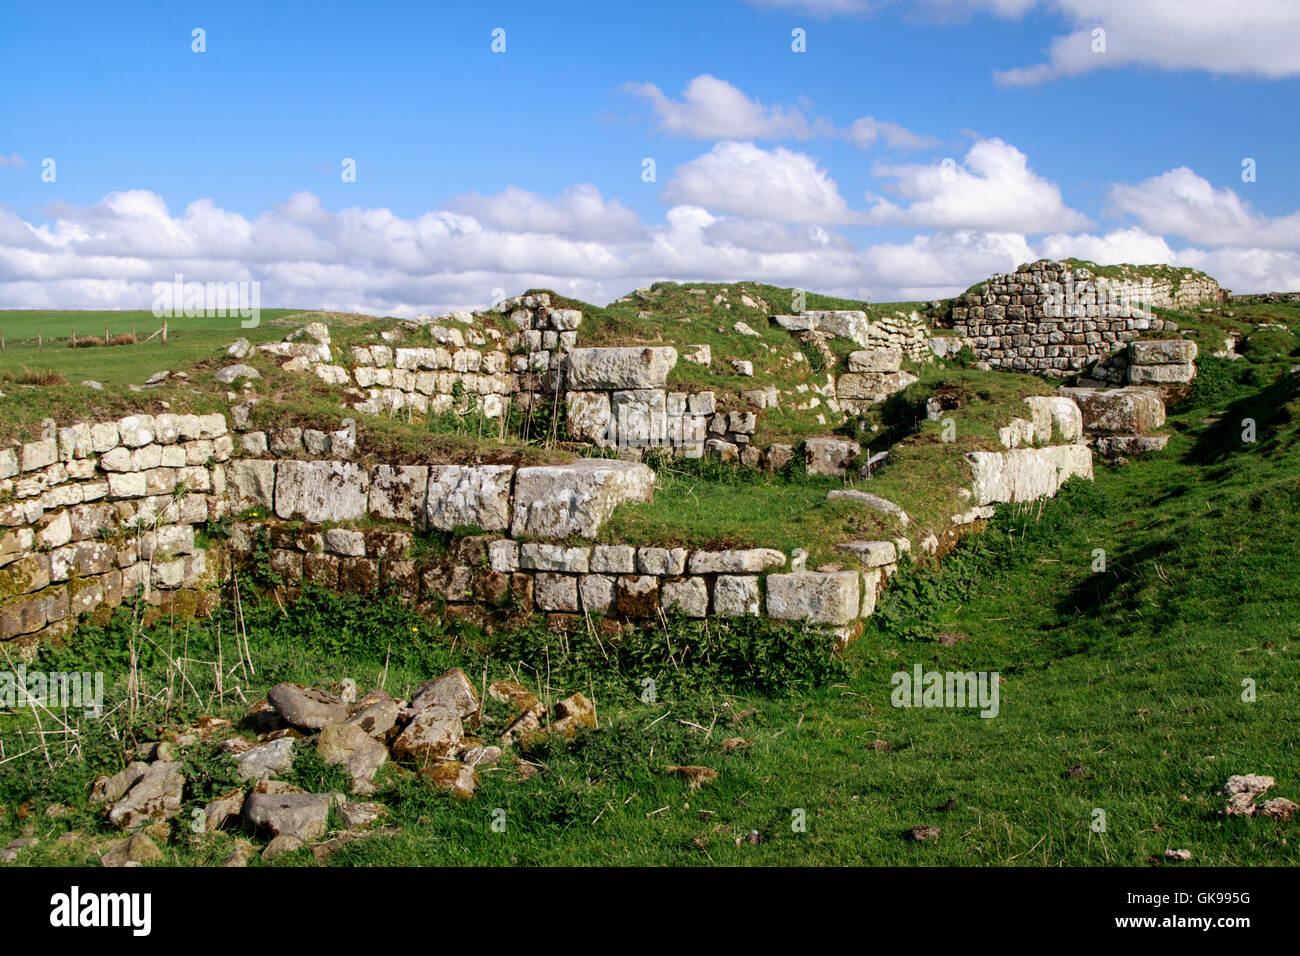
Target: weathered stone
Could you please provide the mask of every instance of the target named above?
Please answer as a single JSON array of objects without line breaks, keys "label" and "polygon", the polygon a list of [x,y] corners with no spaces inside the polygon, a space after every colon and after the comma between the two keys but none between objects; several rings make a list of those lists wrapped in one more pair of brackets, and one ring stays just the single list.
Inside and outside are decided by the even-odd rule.
[{"label": "weathered stone", "polygon": [[897,563],[897,549],[893,541],[855,541],[837,545],[838,548],[849,551],[859,558],[867,568],[873,568]]},{"label": "weathered stone", "polygon": [[1128,381],[1134,385],[1172,385],[1189,383],[1194,379],[1196,372],[1195,364],[1181,364],[1179,365],[1130,365],[1128,372]]},{"label": "weathered stone", "polygon": [[669,347],[634,347],[630,348],[582,348],[569,351],[567,365],[567,380],[570,388],[576,390],[661,389],[665,386],[668,373],[675,367],[678,357],[676,349]]},{"label": "weathered stone", "polygon": [[613,609],[615,602],[615,577],[607,574],[584,574],[579,579],[579,594],[582,610],[592,614],[601,615],[607,614]]},{"label": "weathered stone", "polygon": [[473,768],[455,760],[443,760],[423,769],[421,775],[439,789],[448,790],[460,799],[469,799],[473,794],[478,784],[477,773]]},{"label": "weathered stone", "polygon": [[610,397],[607,392],[587,391],[571,391],[566,393],[566,422],[570,439],[574,441],[590,442],[602,447],[612,443],[615,437],[610,434],[610,425],[612,418]]},{"label": "weathered stone", "polygon": [[370,481],[368,509],[372,517],[405,522],[414,525],[423,520],[425,512],[429,469],[425,466],[405,466],[379,465],[375,469]]},{"label": "weathered stone", "polygon": [[245,794],[243,788],[232,791],[210,802],[205,806],[203,819],[205,832],[211,832],[238,821],[243,809]]},{"label": "weathered stone", "polygon": [[878,495],[853,489],[836,489],[827,493],[827,500],[849,500],[858,502],[871,509],[892,517],[899,521],[900,526],[906,528],[909,522],[909,517],[898,505]]},{"label": "weathered stone", "polygon": [[643,502],[653,500],[654,472],[645,465],[624,461],[601,459],[582,459],[571,464],[520,468],[515,476],[514,513],[511,532],[514,537],[565,538],[572,536],[592,538],[617,505],[626,502]]},{"label": "weathered stone", "polygon": [[661,576],[678,576],[685,573],[687,557],[687,550],[683,548],[640,548],[637,553],[637,570],[642,574],[651,574]]},{"label": "weathered stone", "polygon": [[595,729],[597,725],[597,718],[594,704],[580,692],[555,703],[556,720],[550,725],[549,732],[571,739],[581,729]]},{"label": "weathered stone", "polygon": [[757,549],[735,550],[718,552],[698,551],[691,555],[688,562],[688,569],[691,574],[709,574],[713,573],[736,574],[756,574],[769,569],[782,566],[786,561],[786,554],[775,549],[759,548]]},{"label": "weathered stone", "polygon": [[214,373],[214,377],[218,383],[229,385],[240,379],[257,380],[262,377],[256,369],[249,365],[240,363],[224,367]]},{"label": "weathered stone", "polygon": [[767,613],[769,617],[780,620],[795,620],[840,626],[849,624],[858,616],[860,603],[860,579],[857,571],[844,571],[835,573],[799,572],[769,575],[766,580],[767,590]]},{"label": "weathered stone", "polygon": [[1029,396],[1024,400],[1030,408],[1035,440],[1038,444],[1047,444],[1053,441],[1054,435],[1064,442],[1076,442],[1081,440],[1083,435],[1083,424],[1082,415],[1077,404],[1070,398],[1062,396]]},{"label": "weathered stone", "polygon": [[276,463],[270,460],[240,459],[230,463],[226,470],[227,488],[236,508],[240,510],[256,507],[268,509],[272,508],[275,484]]},{"label": "weathered stone", "polygon": [[276,467],[275,494],[275,513],[281,520],[300,520],[312,523],[357,520],[365,517],[367,511],[369,476],[364,468],[352,462],[334,461],[280,461]]},{"label": "weathered stone", "polygon": [[182,773],[183,764],[177,762],[157,761],[150,765],[149,769],[111,809],[108,816],[111,823],[123,830],[132,830],[176,816],[181,811],[185,779]]},{"label": "weathered stone", "polygon": [[1128,387],[1119,389],[1067,388],[1061,391],[1075,401],[1081,412],[1084,429],[1089,434],[1141,435],[1163,425],[1165,421],[1165,407],[1159,393],[1153,389]]},{"label": "weathered stone", "polygon": [[453,531],[458,528],[473,527],[488,531],[501,531],[509,526],[509,503],[513,467],[506,465],[482,465],[478,466],[438,465],[430,468],[426,515],[429,526],[438,530]]},{"label": "weathered stone", "polygon": [[128,764],[126,768],[112,776],[102,776],[96,779],[92,789],[91,800],[92,805],[107,803],[116,803],[149,771],[149,764],[142,761],[135,761]]},{"label": "weathered stone", "polygon": [[244,810],[245,819],[256,829],[273,834],[277,837],[291,837],[306,843],[320,838],[325,834],[328,824],[329,812],[336,802],[335,794],[293,793],[272,794],[266,793],[253,793],[246,799]]},{"label": "weathered stone", "polygon": [[293,767],[293,738],[284,737],[233,755],[237,774],[241,780],[261,780],[286,772]]},{"label": "weathered stone", "polygon": [[636,570],[635,565],[636,549],[630,546],[616,545],[596,545],[592,548],[590,562],[590,571],[605,574],[631,574]]},{"label": "weathered stone", "polygon": [[111,842],[101,855],[102,866],[112,868],[143,865],[148,863],[161,862],[165,859],[164,854],[150,837],[143,833],[135,833],[131,837]]},{"label": "weathered stone", "polygon": [[713,593],[713,608],[716,615],[725,617],[758,616],[760,609],[759,579],[755,576],[742,575],[720,575],[715,579]]},{"label": "weathered stone", "polygon": [[323,535],[323,542],[326,549],[331,553],[346,557],[363,557],[366,552],[365,539],[362,532],[340,528],[326,529]]},{"label": "weathered stone", "polygon": [[411,698],[410,709],[417,713],[431,706],[454,711],[460,718],[467,718],[477,713],[479,709],[479,699],[472,683],[461,668],[453,668],[419,688]]},{"label": "weathered stone", "polygon": [[301,730],[319,730],[329,725],[345,721],[349,716],[347,707],[338,697],[318,689],[290,683],[282,683],[275,686],[268,692],[267,699],[280,715],[285,722]]},{"label": "weathered stone", "polygon": [[589,571],[591,549],[586,547],[567,547],[560,545],[527,542],[520,546],[519,567],[526,570],[549,571],[571,573],[585,573]]},{"label": "weathered stone", "polygon": [[379,738],[384,736],[395,726],[399,712],[397,702],[390,699],[379,699],[350,716],[345,723],[357,726],[373,737]]},{"label": "weathered stone", "polygon": [[1129,360],[1132,365],[1187,365],[1193,363],[1197,356],[1197,345],[1194,341],[1186,339],[1168,339],[1170,340],[1134,341],[1129,344]]},{"label": "weathered stone", "polygon": [[817,475],[844,476],[861,451],[860,445],[855,441],[822,437],[815,437],[804,440],[804,455],[806,467],[809,474]]},{"label": "weathered stone", "polygon": [[534,577],[534,597],[538,609],[545,611],[573,613],[579,611],[578,592],[578,580],[577,576],[550,572],[538,572]]},{"label": "weathered stone", "polygon": [[384,744],[374,738],[360,726],[350,723],[330,724],[322,729],[317,740],[317,750],[325,764],[343,764],[353,781],[352,792],[369,792],[373,790],[373,779],[376,772],[388,759],[388,751]]},{"label": "weathered stone", "polygon": [[1080,443],[1035,449],[1019,449],[1002,452],[971,452],[966,456],[972,467],[972,504],[980,506],[995,502],[1013,502],[1035,500],[1044,497],[1052,497],[1069,478],[1077,476],[1091,480],[1093,475],[1091,449]]},{"label": "weathered stone", "polygon": [[881,349],[875,350],[851,352],[848,357],[848,368],[851,373],[883,373],[896,372],[900,370],[903,356],[902,351],[897,349]]},{"label": "weathered stone", "polygon": [[357,829],[366,827],[378,820],[387,813],[387,808],[383,803],[368,802],[344,801],[338,805],[337,811],[345,826],[349,829]]},{"label": "weathered stone", "polygon": [[423,764],[447,757],[463,738],[463,729],[461,718],[452,710],[441,707],[431,706],[419,712],[393,743],[392,754],[396,759]]},{"label": "weathered stone", "polygon": [[1164,450],[1169,440],[1169,435],[1150,435],[1146,436],[1099,436],[1096,445],[1098,453],[1108,458],[1120,456],[1129,457],[1138,457],[1155,451]]},{"label": "weathered stone", "polygon": [[702,618],[706,616],[708,607],[708,590],[705,579],[698,577],[664,579],[660,587],[660,603],[665,612],[678,612],[689,618]]}]

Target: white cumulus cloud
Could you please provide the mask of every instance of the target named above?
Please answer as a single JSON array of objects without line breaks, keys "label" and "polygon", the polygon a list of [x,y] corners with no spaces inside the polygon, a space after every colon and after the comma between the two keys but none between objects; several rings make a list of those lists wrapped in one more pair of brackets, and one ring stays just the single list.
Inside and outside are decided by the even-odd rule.
[{"label": "white cumulus cloud", "polygon": [[1109,191],[1108,208],[1116,214],[1133,216],[1143,228],[1151,232],[1181,236],[1192,242],[1215,246],[1253,245],[1275,248],[1295,248],[1300,245],[1300,211],[1279,217],[1269,217],[1259,213],[1230,188],[1216,189],[1205,179],[1186,167],[1180,167],[1136,184],[1117,184]]},{"label": "white cumulus cloud", "polygon": [[851,222],[857,218],[840,193],[837,184],[812,156],[779,147],[766,151],[750,142],[727,142],[717,144],[710,152],[679,166],[664,190],[664,200],[673,204],[695,205],[745,218],[783,222],[836,224]]},{"label": "white cumulus cloud", "polygon": [[882,197],[867,197],[875,201],[867,220],[875,224],[996,232],[1018,232],[1028,234],[1088,228],[1091,224],[1086,216],[1066,206],[1057,185],[1041,177],[1030,168],[1025,153],[995,137],[974,143],[961,164],[950,158],[934,164],[891,166],[877,163],[872,174],[895,179],[893,191],[910,203],[903,207]]}]

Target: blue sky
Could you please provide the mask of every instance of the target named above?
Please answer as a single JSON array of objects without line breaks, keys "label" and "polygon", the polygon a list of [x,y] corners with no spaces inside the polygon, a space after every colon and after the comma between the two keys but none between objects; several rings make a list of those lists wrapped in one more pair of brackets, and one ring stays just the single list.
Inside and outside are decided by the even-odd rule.
[{"label": "blue sky", "polygon": [[[721,0],[640,4],[246,3],[8,3],[0,16],[0,307],[147,307],[151,284],[181,270],[200,281],[261,280],[263,303],[406,313],[486,304],[493,292],[546,284],[600,303],[653,279],[758,279],[880,299],[946,294],[1038,254],[1195,264],[1237,289],[1300,288],[1300,229],[1296,118],[1300,97],[1300,5],[1286,0],[918,0]],[[342,159],[356,159],[356,182],[340,181]],[[205,30],[206,52],[192,52],[192,29]],[[492,52],[493,29],[505,29],[505,53]],[[792,30],[806,31],[806,52],[792,51]],[[1256,181],[1242,182],[1244,159],[1255,160]],[[55,160],[55,182],[42,181],[44,159]],[[641,178],[646,157],[656,162],[655,182]]]}]

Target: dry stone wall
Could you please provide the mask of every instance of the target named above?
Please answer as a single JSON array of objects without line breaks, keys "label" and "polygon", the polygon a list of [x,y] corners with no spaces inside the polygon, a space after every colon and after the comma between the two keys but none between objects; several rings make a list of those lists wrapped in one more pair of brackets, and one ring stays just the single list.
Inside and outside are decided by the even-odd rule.
[{"label": "dry stone wall", "polygon": [[863,310],[811,310],[791,315],[773,315],[771,320],[792,333],[815,332],[851,340],[864,350],[898,350],[912,361],[932,361],[935,357],[929,345],[929,333],[922,318],[915,312],[908,314],[897,312],[879,317],[873,322]]},{"label": "dry stone wall", "polygon": [[0,639],[60,636],[78,619],[140,595],[152,606],[192,612],[212,606],[212,596],[203,589],[213,580],[214,569],[196,537],[197,526],[226,516],[226,468],[234,447],[223,415],[165,415],[132,415],[116,421],[75,424],[61,428],[47,419],[40,439],[0,453]]},{"label": "dry stone wall", "polygon": [[[994,275],[975,290],[956,299],[951,311],[953,329],[989,366],[1036,373],[1059,378],[1079,373],[1150,331],[1177,331],[1177,324],[1153,316],[1152,307],[1190,308],[1205,302],[1223,302],[1225,293],[1212,278],[1188,275],[1176,287],[1170,279],[1138,281],[1095,276],[1089,271],[1046,260],[1020,266],[1015,273]],[[1117,383],[1122,382],[1122,368],[1105,369],[1103,374]]]}]

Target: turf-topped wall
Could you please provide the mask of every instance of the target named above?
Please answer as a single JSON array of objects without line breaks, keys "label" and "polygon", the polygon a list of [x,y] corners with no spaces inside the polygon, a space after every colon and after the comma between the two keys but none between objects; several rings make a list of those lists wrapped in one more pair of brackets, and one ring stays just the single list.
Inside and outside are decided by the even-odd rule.
[{"label": "turf-topped wall", "polygon": [[951,313],[953,328],[983,361],[992,366],[1060,378],[1079,373],[1149,332],[1177,331],[1177,324],[1154,316],[1151,308],[1191,308],[1204,303],[1222,303],[1226,294],[1215,280],[1201,274],[1168,269],[1173,275],[1148,275],[1136,270],[1120,275],[1095,274],[1091,269],[1045,260],[1020,266],[1014,274],[996,274],[955,301]]}]

